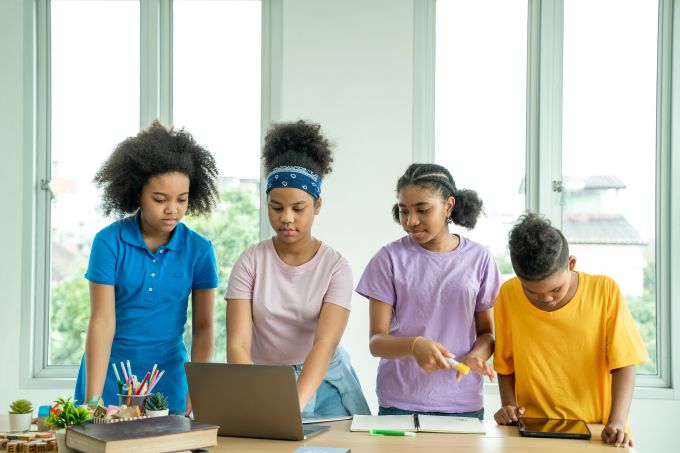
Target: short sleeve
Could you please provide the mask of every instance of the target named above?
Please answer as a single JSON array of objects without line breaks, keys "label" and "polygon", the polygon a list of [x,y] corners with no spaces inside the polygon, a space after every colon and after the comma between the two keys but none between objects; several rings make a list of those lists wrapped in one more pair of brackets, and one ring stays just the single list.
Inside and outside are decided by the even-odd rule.
[{"label": "short sleeve", "polygon": [[[110,235],[103,234],[103,232],[99,232],[94,239],[91,248],[87,270],[84,277],[92,283],[108,285],[115,285],[116,277],[117,248]],[[109,229],[104,231],[111,231]]]},{"label": "short sleeve", "polygon": [[353,282],[351,269],[346,259],[342,258],[338,263],[333,272],[330,279],[329,286],[323,298],[323,302],[333,303],[349,310],[350,310],[351,306],[352,290]]},{"label": "short sleeve", "polygon": [[218,272],[217,263],[212,242],[209,241],[205,252],[200,260],[196,264],[194,271],[194,278],[192,284],[192,289],[208,289],[217,288],[218,284]]},{"label": "short sleeve", "polygon": [[508,317],[507,308],[508,302],[506,295],[511,292],[511,281],[507,281],[501,289],[496,299],[494,311],[495,337],[495,346],[493,358],[493,362],[494,370],[498,373],[506,375],[514,373],[514,358],[512,344],[511,326]]},{"label": "short sleeve", "polygon": [[485,256],[480,283],[480,287],[476,299],[475,312],[480,312],[488,310],[494,306],[494,302],[497,296],[501,282],[501,276],[497,264],[489,252]]},{"label": "short sleeve", "polygon": [[367,298],[372,298],[393,306],[396,301],[396,293],[394,283],[394,269],[387,249],[383,247],[369,262],[365,269],[355,291],[359,294]]},{"label": "short sleeve", "polygon": [[231,299],[252,300],[255,283],[255,269],[254,250],[251,248],[242,253],[234,265],[230,275],[225,299]]},{"label": "short sleeve", "polygon": [[619,287],[613,279],[608,279],[610,299],[607,309],[607,336],[606,334],[607,347],[608,369],[612,370],[628,366],[641,364],[649,360],[649,357],[634,320],[626,304]]}]

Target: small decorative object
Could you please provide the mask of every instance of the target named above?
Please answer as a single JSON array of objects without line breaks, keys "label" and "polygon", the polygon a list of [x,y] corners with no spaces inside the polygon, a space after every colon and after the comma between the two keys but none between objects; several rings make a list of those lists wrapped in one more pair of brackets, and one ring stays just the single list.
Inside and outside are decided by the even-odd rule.
[{"label": "small decorative object", "polygon": [[87,422],[92,418],[92,414],[90,410],[87,406],[76,406],[75,401],[69,397],[63,397],[57,399],[54,406],[50,410],[50,414],[46,420],[47,425],[56,430],[55,433],[59,452],[64,453],[75,452],[75,450],[71,449],[66,446],[66,429],[70,426],[83,424]]},{"label": "small decorative object", "polygon": [[152,417],[163,416],[168,415],[169,411],[167,398],[161,393],[157,392],[158,393],[153,393],[147,398],[146,403],[146,414]]},{"label": "small decorative object", "polygon": [[33,412],[33,408],[31,402],[24,399],[20,399],[11,403],[9,413],[9,423],[11,432],[25,432],[29,431],[31,424]]}]

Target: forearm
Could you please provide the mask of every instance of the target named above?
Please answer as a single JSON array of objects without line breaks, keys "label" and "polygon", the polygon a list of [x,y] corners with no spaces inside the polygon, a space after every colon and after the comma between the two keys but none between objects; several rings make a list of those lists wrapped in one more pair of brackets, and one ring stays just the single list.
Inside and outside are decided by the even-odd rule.
[{"label": "forearm", "polygon": [[88,332],[86,342],[85,363],[86,361],[86,389],[85,396],[86,400],[78,403],[86,404],[93,396],[102,395],[110,357],[112,343],[115,331],[115,324],[105,320],[95,320],[91,319],[88,326]]},{"label": "forearm", "polygon": [[633,392],[635,381],[635,366],[628,366],[618,369],[612,370],[612,382],[611,386],[612,398],[611,409],[608,424],[614,423],[623,426],[627,423]]},{"label": "forearm", "polygon": [[302,410],[315,393],[323,379],[333,355],[337,347],[337,343],[329,341],[315,341],[312,348],[307,356],[303,365],[301,374],[297,381],[297,387],[300,405],[300,409]]},{"label": "forearm", "polygon": [[504,374],[497,373],[500,397],[501,397],[501,406],[517,406],[515,391],[515,374],[504,375]]},{"label": "forearm", "polygon": [[399,337],[386,334],[375,334],[370,337],[369,345],[370,351],[373,356],[389,359],[395,359],[412,355],[414,343],[418,337],[417,336],[407,337]]},{"label": "forearm", "polygon": [[200,328],[195,328],[192,333],[191,361],[195,362],[207,362],[211,361],[212,357],[214,341],[214,329],[211,323],[210,325],[201,326]]},{"label": "forearm", "polygon": [[468,355],[473,355],[485,361],[489,359],[493,353],[494,349],[494,343],[495,343],[493,335],[490,333],[485,333],[479,336],[478,336],[471,349]]}]

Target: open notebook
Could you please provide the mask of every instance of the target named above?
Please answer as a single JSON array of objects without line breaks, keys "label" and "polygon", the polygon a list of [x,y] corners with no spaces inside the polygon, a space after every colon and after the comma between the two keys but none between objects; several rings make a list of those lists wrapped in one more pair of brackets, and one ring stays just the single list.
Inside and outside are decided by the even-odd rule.
[{"label": "open notebook", "polygon": [[382,430],[447,433],[470,433],[485,434],[485,430],[483,425],[479,419],[471,417],[439,416],[415,414],[411,415],[389,415],[381,416],[359,415],[354,415],[350,431],[368,431],[373,429]]}]

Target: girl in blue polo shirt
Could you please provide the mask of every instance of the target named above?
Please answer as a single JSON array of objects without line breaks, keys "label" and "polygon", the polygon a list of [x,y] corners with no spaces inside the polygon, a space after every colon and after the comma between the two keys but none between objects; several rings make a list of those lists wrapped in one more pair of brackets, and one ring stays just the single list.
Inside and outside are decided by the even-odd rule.
[{"label": "girl in blue polo shirt", "polygon": [[216,183],[217,167],[211,154],[197,144],[188,132],[167,130],[156,120],[149,128],[119,144],[95,176],[94,183],[103,190],[102,205],[105,215],[127,216],[103,229],[94,238],[85,279],[89,280],[91,308],[85,351],[76,383],[75,398],[84,403],[99,394],[107,404],[118,404],[118,385],[111,363],[116,363],[123,380],[119,363],[130,361],[132,371],[140,380],[155,365],[166,373],[153,389],[168,396],[170,412],[185,414],[190,411],[184,365],[188,356],[183,340],[189,295],[192,301],[192,361],[209,361],[212,355],[213,341],[213,310],[215,291],[218,285],[217,268],[213,247],[210,241],[181,223],[184,213],[207,213],[214,207],[218,198]]}]

